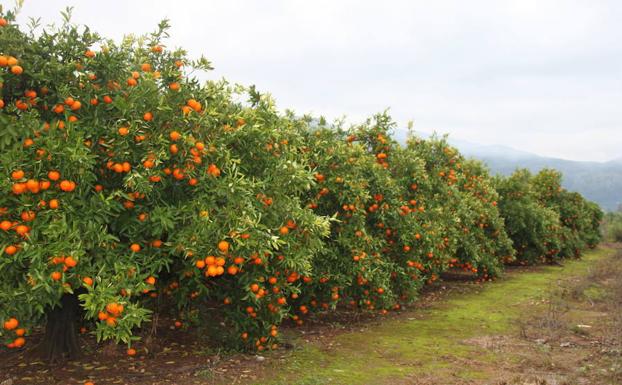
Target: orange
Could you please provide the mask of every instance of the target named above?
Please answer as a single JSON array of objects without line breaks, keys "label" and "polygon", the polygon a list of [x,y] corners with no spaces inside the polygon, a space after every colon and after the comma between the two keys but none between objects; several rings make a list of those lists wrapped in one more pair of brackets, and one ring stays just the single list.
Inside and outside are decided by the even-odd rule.
[{"label": "orange", "polygon": [[17,247],[13,245],[8,245],[4,250],[5,253],[9,255],[14,255],[17,251]]},{"label": "orange", "polygon": [[4,322],[4,329],[7,330],[12,330],[16,329],[19,325],[19,321],[15,318],[10,318],[10,319]]},{"label": "orange", "polygon": [[17,75],[21,75],[23,72],[23,68],[20,66],[16,65],[12,67],[11,68],[11,73]]},{"label": "orange", "polygon": [[15,227],[15,230],[17,234],[23,236],[27,234],[29,230],[29,227],[24,225],[19,225]]},{"label": "orange", "polygon": [[53,181],[58,181],[56,180],[60,179],[60,173],[57,171],[51,171],[49,172],[48,173],[48,178]]},{"label": "orange", "polygon": [[24,171],[20,170],[16,170],[11,173],[11,178],[14,180],[18,180],[23,178],[25,174],[24,175]]},{"label": "orange", "polygon": [[130,356],[134,356],[138,353],[137,352],[134,348],[131,348],[127,349],[127,355]]},{"label": "orange", "polygon": [[228,252],[230,246],[228,242],[223,240],[224,241],[220,241],[217,246],[220,251],[224,253]]},{"label": "orange", "polygon": [[64,181],[61,181],[60,186],[61,190],[66,192],[70,192],[74,190],[76,186],[74,182],[66,180],[62,180]]},{"label": "orange", "polygon": [[82,105],[80,101],[75,101],[70,107],[72,111],[76,111],[80,109]]},{"label": "orange", "polygon": [[24,183],[16,183],[12,186],[12,190],[14,194],[20,194],[26,191],[26,184]]},{"label": "orange", "polygon": [[152,121],[153,119],[153,114],[151,112],[147,112],[143,115],[143,119],[146,121]]},{"label": "orange", "polygon": [[133,252],[139,252],[141,249],[140,245],[139,245],[135,243],[131,245],[130,248]]},{"label": "orange", "polygon": [[84,277],[82,281],[83,281],[83,283],[87,286],[92,286],[93,284],[93,279],[89,277]]},{"label": "orange", "polygon": [[76,266],[78,262],[71,256],[67,256],[65,259],[64,263],[68,268],[72,268]]},{"label": "orange", "polygon": [[35,193],[39,192],[40,189],[39,182],[35,180],[29,179],[26,183],[26,187],[30,192]]},{"label": "orange", "polygon": [[25,339],[22,337],[17,337],[13,342],[14,346],[17,348],[23,347],[25,344]]},{"label": "orange", "polygon": [[176,131],[172,131],[169,135],[170,139],[174,141],[176,141],[180,139],[181,138],[181,134],[180,133]]},{"label": "orange", "polygon": [[49,205],[50,209],[58,209],[59,205],[59,201],[56,199],[52,199],[49,201]]},{"label": "orange", "polygon": [[24,222],[28,222],[33,221],[36,217],[36,215],[34,211],[29,211],[31,210],[22,212],[20,216],[21,218]]},{"label": "orange", "polygon": [[57,281],[58,281],[62,278],[62,274],[60,272],[56,271],[51,274],[51,276],[52,280]]}]

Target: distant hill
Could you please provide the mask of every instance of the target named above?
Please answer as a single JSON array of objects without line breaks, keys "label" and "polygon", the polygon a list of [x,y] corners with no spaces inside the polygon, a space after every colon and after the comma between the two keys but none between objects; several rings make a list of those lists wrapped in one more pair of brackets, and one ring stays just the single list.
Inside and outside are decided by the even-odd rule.
[{"label": "distant hill", "polygon": [[[622,157],[608,162],[590,162],[574,161],[545,157],[504,146],[488,145],[481,145],[449,138],[449,143],[459,149],[465,156],[475,158],[484,161],[494,174],[508,175],[518,168],[526,168],[535,173],[544,168],[554,168],[563,173],[563,186],[569,190],[579,192],[588,199],[597,203],[606,211],[615,211],[622,203]],[[404,131],[398,130],[395,135],[397,141],[404,143],[407,136]],[[416,133],[420,135],[429,136],[424,134]]]}]

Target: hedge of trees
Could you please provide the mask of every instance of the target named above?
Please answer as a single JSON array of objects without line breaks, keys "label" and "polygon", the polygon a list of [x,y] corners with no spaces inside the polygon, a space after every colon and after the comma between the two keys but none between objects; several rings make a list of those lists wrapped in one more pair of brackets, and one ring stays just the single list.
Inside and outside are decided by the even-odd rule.
[{"label": "hedge of trees", "polygon": [[188,74],[212,68],[206,59],[190,60],[182,49],[166,49],[167,24],[163,22],[155,33],[117,43],[68,22],[36,32],[21,30],[10,11],[0,16],[0,302],[0,339],[10,348],[23,348],[30,333],[47,324],[40,352],[49,359],[79,354],[76,329],[84,324],[101,340],[111,339],[128,345],[128,354],[135,354],[136,331],[164,306],[186,325],[209,323],[220,342],[242,349],[259,350],[277,347],[280,325],[286,318],[300,324],[310,313],[328,311],[340,306],[383,313],[414,301],[422,286],[435,282],[446,270],[463,269],[482,282],[498,276],[506,263],[538,263],[574,257],[599,242],[600,208],[560,186],[561,174],[547,169],[534,176],[521,169],[508,178],[492,177],[481,163],[464,157],[443,138],[423,139],[412,135],[406,144],[399,144],[390,136],[396,125],[385,112],[353,127],[277,110],[273,100],[255,89],[216,81],[200,82]]}]

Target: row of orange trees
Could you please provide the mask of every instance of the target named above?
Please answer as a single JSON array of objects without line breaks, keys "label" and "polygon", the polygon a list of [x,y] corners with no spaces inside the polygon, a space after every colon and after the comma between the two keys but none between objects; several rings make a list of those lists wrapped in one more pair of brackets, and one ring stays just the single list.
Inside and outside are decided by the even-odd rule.
[{"label": "row of orange trees", "polygon": [[29,334],[47,320],[43,349],[48,358],[77,353],[75,329],[84,322],[98,337],[132,345],[139,327],[164,303],[186,324],[205,323],[231,346],[260,350],[275,347],[284,318],[301,324],[308,314],[344,306],[383,313],[412,302],[422,286],[433,282],[449,269],[464,269],[483,281],[499,275],[505,262],[535,262],[573,256],[598,242],[599,207],[560,187],[560,175],[550,170],[533,176],[521,171],[509,178],[491,178],[482,163],[466,159],[442,138],[423,139],[412,136],[404,146],[390,138],[396,125],[386,113],[351,127],[277,111],[271,98],[254,90],[213,80],[203,84],[187,74],[211,68],[207,59],[189,60],[184,51],[165,48],[166,22],[153,34],[116,43],[66,21],[59,28],[22,32],[10,12],[0,17],[0,295],[0,338],[11,348],[23,347]]}]

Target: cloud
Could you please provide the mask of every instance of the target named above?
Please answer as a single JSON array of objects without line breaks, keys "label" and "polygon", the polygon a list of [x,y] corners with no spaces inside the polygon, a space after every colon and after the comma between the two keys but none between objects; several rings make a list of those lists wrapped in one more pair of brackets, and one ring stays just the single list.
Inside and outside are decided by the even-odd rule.
[{"label": "cloud", "polygon": [[[622,4],[614,0],[588,1],[575,0],[435,1],[310,1],[288,0],[258,1],[113,1],[107,3],[75,1],[74,21],[88,25],[105,35],[119,39],[125,33],[139,34],[153,30],[159,19],[171,18],[171,45],[185,47],[193,56],[206,55],[217,68],[209,77],[223,77],[245,84],[253,84],[273,94],[281,107],[324,115],[330,118],[348,115],[354,122],[388,107],[401,127],[413,118],[419,130],[447,132],[459,139],[486,144],[501,144],[546,155],[583,160],[605,160],[622,155],[622,117],[618,112],[622,96],[622,47],[618,40],[622,33]],[[58,0],[27,0],[22,16],[43,16],[46,22],[57,18],[58,11],[73,2]]]}]

